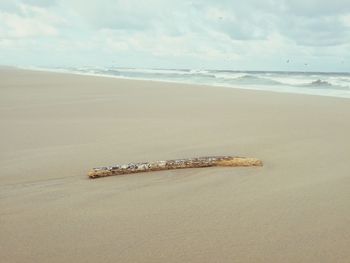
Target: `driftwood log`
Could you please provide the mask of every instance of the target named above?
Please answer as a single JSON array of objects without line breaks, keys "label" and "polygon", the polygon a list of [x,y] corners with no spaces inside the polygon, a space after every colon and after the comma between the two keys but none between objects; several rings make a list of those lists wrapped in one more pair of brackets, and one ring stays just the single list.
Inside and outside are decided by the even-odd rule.
[{"label": "driftwood log", "polygon": [[241,157],[225,156],[214,156],[210,157],[204,157],[183,159],[179,159],[163,161],[148,162],[136,163],[132,163],[105,167],[93,168],[88,174],[89,178],[97,178],[111,176],[116,175],[138,173],[142,172],[157,171],[174,169],[193,168],[212,167],[216,166],[231,167],[244,166],[242,167],[253,166],[262,166],[263,164],[261,160],[254,158]]}]

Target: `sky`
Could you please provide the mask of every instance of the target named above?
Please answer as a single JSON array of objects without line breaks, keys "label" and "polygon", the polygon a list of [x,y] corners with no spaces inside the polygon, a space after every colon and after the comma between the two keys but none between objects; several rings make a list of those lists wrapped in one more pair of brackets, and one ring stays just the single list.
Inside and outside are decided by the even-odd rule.
[{"label": "sky", "polygon": [[99,67],[172,68],[212,69],[304,71],[350,72],[350,0],[178,0],[0,0],[0,65],[51,67]]}]

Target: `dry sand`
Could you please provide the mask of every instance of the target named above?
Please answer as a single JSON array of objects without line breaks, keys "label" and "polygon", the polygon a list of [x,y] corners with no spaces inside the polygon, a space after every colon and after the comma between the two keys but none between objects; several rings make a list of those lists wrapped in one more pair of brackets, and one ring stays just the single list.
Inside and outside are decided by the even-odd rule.
[{"label": "dry sand", "polygon": [[[0,69],[0,121],[1,129],[0,152],[0,253],[2,262],[210,262],[350,262],[350,124],[349,120],[350,100],[346,99],[299,95],[144,81],[138,81],[8,69]],[[236,154],[261,158],[265,163],[264,168],[215,168],[182,170],[120,176],[93,180],[87,179],[86,172],[92,167],[122,162],[157,160],[217,154]]]}]

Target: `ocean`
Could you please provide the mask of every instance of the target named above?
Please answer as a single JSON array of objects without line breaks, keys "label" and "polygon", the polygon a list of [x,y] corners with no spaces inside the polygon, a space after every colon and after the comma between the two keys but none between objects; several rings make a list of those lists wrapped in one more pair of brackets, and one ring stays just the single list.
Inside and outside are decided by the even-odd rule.
[{"label": "ocean", "polygon": [[104,76],[122,78],[161,81],[194,84],[200,84],[225,87],[280,92],[308,94],[326,96],[350,98],[350,73],[303,72],[264,71],[243,71],[221,70],[202,70],[180,69],[139,69],[135,68],[99,67],[82,67],[78,68],[52,68],[48,70],[81,74]]}]

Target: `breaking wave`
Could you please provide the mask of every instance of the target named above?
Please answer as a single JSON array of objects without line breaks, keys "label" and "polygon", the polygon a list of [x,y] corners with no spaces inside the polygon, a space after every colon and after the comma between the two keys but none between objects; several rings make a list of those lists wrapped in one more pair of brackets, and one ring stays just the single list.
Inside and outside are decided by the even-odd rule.
[{"label": "breaking wave", "polygon": [[109,76],[112,77],[151,80],[197,84],[253,89],[276,91],[284,92],[312,94],[329,96],[346,97],[350,98],[350,73],[329,73],[307,72],[284,72],[262,71],[242,71],[220,70],[186,69],[146,69],[128,68],[106,67],[87,67],[83,68],[69,68],[51,69],[51,70],[71,72],[81,74]]}]

